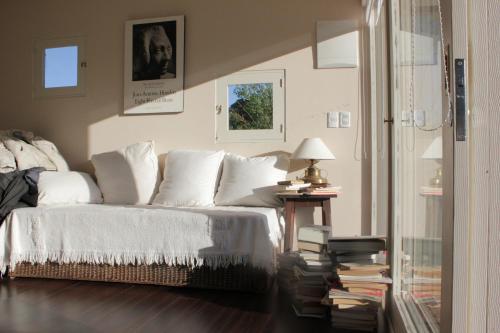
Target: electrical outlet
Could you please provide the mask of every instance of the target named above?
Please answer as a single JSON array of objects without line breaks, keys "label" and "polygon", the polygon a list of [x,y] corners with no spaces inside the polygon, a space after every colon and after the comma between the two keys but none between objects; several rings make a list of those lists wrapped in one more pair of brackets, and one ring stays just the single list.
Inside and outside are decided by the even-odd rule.
[{"label": "electrical outlet", "polygon": [[339,126],[339,113],[337,112],[328,112],[327,115],[327,127],[330,128],[338,128]]},{"label": "electrical outlet", "polygon": [[339,112],[339,119],[340,127],[343,128],[348,128],[351,126],[350,113],[351,112],[344,111],[343,112]]}]

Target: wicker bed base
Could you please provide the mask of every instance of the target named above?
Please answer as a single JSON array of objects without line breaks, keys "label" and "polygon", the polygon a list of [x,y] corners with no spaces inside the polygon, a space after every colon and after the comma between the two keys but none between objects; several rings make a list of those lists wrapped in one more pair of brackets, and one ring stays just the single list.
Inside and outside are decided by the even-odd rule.
[{"label": "wicker bed base", "polygon": [[186,266],[150,265],[122,265],[70,264],[58,264],[54,263],[38,264],[22,263],[16,265],[15,270],[10,272],[9,276],[13,278],[18,277],[41,278],[98,281],[145,284],[212,289],[235,290],[257,292],[264,292],[269,288],[271,279],[265,270],[242,265],[230,266],[226,268],[219,268],[214,270],[206,266],[191,268]]}]

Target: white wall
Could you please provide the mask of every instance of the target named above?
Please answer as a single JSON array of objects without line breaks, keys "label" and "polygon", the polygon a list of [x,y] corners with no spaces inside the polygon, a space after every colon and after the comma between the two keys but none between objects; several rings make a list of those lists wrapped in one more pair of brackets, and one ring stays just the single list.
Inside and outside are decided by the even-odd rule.
[{"label": "white wall", "polygon": [[[173,148],[221,149],[249,156],[275,151],[292,152],[304,137],[320,136],[338,158],[334,161],[323,161],[318,165],[328,171],[330,181],[343,186],[344,194],[332,203],[333,226],[336,234],[360,234],[370,215],[361,212],[363,203],[369,200],[369,191],[363,196],[361,179],[363,174],[361,126],[356,126],[360,114],[359,69],[314,69],[315,22],[319,20],[344,19],[361,19],[362,9],[359,1],[327,0],[303,1],[278,0],[230,1],[159,0],[137,1],[98,1],[30,0],[21,2],[3,2],[0,14],[0,40],[2,47],[0,54],[0,108],[2,128],[22,128],[30,130],[55,142],[68,160],[71,167],[81,170],[92,170],[88,161],[92,154],[118,148],[137,141],[153,139],[157,144],[157,153],[162,154]],[[169,16],[185,14],[185,108],[182,114],[135,116],[123,116],[123,70],[124,24],[126,20]],[[215,144],[215,78],[243,69],[286,69],[286,143]],[[86,36],[87,86],[85,97],[45,99],[32,99],[32,77],[33,39],[66,36]],[[349,110],[352,114],[352,127],[348,129],[326,129],[326,111]],[[301,173],[292,173],[292,178]]]}]

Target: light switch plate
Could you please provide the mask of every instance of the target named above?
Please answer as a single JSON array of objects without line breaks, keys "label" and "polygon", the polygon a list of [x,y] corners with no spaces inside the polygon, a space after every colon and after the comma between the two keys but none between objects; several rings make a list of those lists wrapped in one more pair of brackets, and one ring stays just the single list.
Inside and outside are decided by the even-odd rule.
[{"label": "light switch plate", "polygon": [[401,117],[401,121],[402,127],[413,127],[413,114],[411,111],[403,110],[402,113]]},{"label": "light switch plate", "polygon": [[342,111],[344,112],[339,112],[339,123],[341,128],[347,128],[351,127],[351,125],[350,112]]},{"label": "light switch plate", "polygon": [[420,127],[424,127],[426,123],[426,115],[424,110],[415,110],[414,112],[405,110],[402,111],[401,122],[403,127],[411,127],[415,126]]},{"label": "light switch plate", "polygon": [[414,122],[415,126],[420,127],[424,127],[426,122],[425,111],[423,110],[415,110],[414,115]]},{"label": "light switch plate", "polygon": [[327,113],[327,127],[330,128],[338,128],[339,126],[339,113],[337,112],[333,112],[333,111]]}]

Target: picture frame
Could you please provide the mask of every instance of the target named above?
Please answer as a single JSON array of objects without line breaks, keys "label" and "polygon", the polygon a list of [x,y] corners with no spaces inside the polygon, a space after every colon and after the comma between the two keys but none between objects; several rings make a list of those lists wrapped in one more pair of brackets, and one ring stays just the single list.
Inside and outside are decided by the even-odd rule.
[{"label": "picture frame", "polygon": [[184,82],[184,15],[167,17],[126,21],[125,25],[124,74],[124,114],[143,114],[174,113],[183,112],[184,106],[183,94]]}]

